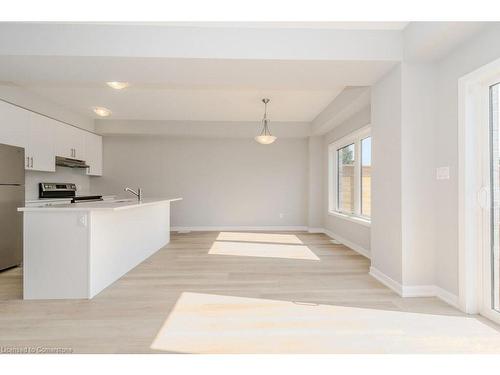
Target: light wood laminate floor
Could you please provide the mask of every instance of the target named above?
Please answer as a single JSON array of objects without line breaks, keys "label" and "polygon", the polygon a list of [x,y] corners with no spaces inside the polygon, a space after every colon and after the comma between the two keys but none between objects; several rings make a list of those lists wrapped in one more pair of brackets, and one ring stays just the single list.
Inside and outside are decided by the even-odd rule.
[{"label": "light wood laminate floor", "polygon": [[[22,270],[18,268],[0,272],[0,348],[71,348],[74,353],[147,353],[189,352],[198,353],[252,352],[256,353],[281,352],[500,352],[500,332],[496,326],[481,318],[465,316],[457,310],[436,298],[401,298],[369,275],[369,260],[344,246],[335,244],[325,235],[300,232],[247,233],[219,232],[194,232],[185,234],[173,233],[169,244],[91,300],[60,300],[22,301]],[[437,339],[429,340],[420,336],[427,330],[437,332]],[[323,323],[308,328],[312,321]],[[373,329],[380,321],[383,329]]]}]

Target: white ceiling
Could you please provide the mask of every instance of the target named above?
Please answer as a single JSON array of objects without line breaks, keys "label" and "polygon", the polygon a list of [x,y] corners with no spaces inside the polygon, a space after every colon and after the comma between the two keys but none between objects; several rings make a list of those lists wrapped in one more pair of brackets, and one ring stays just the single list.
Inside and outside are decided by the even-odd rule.
[{"label": "white ceiling", "polygon": [[329,104],[342,89],[303,91],[261,89],[257,90],[205,89],[142,89],[132,88],[120,91],[115,91],[106,87],[100,88],[83,88],[79,87],[65,88],[57,88],[38,87],[30,89],[42,96],[80,113],[84,113],[96,117],[91,110],[93,106],[103,106],[114,112],[110,118],[118,119],[207,121],[246,121],[259,120],[262,116],[264,107],[260,99],[266,97],[270,98],[272,102],[268,105],[270,118],[275,121],[310,121]]},{"label": "white ceiling", "polygon": [[[395,62],[381,61],[286,61],[264,60],[194,59],[92,57],[6,56],[1,56],[0,61],[0,81],[14,83],[77,113],[98,118],[92,111],[93,106],[105,106],[113,112],[112,119],[219,121],[255,121],[261,117],[263,108],[261,98],[268,97],[272,100],[268,110],[274,121],[311,121],[347,86],[369,86],[393,66]],[[132,85],[128,88],[120,91],[111,89],[105,85],[105,81],[128,81]]]},{"label": "white ceiling", "polygon": [[[346,87],[370,86],[403,59],[433,61],[487,25],[482,24],[454,23],[358,22],[301,22],[157,23],[123,22],[119,23],[0,23],[0,81],[22,87],[67,109],[91,118],[97,118],[91,108],[95,106],[108,107],[113,113],[109,120],[138,120],[228,122],[258,121],[262,115],[262,96],[272,99],[269,110],[272,121],[311,123]],[[105,85],[105,81],[129,81],[132,87],[121,91],[112,90]]]}]

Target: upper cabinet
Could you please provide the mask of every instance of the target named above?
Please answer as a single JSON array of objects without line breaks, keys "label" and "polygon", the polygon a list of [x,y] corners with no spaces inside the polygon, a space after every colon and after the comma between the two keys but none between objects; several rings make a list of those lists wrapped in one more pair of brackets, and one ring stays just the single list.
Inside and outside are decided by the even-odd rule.
[{"label": "upper cabinet", "polygon": [[25,170],[55,172],[55,157],[60,156],[87,161],[90,167],[87,171],[88,175],[102,176],[102,137],[39,114],[29,111],[8,103],[0,101],[0,143],[17,146],[25,148]]},{"label": "upper cabinet", "polygon": [[78,129],[78,128],[61,123],[57,123],[55,142],[56,140],[56,155],[81,160],[85,160],[85,134],[88,132]]},{"label": "upper cabinet", "polygon": [[54,136],[56,128],[54,120],[28,111],[30,115],[28,126],[28,131],[25,146],[25,157],[28,158],[25,169],[53,172],[55,171],[55,147]]},{"label": "upper cabinet", "polygon": [[8,103],[0,101],[0,143],[21,147],[24,147],[27,135],[28,124],[30,120],[29,111],[24,110]]},{"label": "upper cabinet", "polygon": [[25,150],[25,169],[30,170],[47,171],[51,172],[55,171],[55,159],[53,137],[53,127],[50,119],[32,112],[4,102],[0,100],[0,143],[23,147]]},{"label": "upper cabinet", "polygon": [[102,137],[91,133],[87,132],[85,136],[86,154],[87,156],[86,161],[89,166],[87,170],[87,175],[98,176],[102,176]]}]

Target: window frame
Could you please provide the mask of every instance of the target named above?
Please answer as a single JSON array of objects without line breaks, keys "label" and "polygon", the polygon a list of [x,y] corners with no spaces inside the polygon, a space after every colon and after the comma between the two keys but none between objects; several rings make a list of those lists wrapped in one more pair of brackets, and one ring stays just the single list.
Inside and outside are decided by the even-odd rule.
[{"label": "window frame", "polygon": [[[362,185],[361,177],[362,179],[361,141],[366,138],[371,136],[371,125],[369,124],[329,144],[328,149],[328,214],[335,216],[367,226],[371,225],[371,217],[366,216],[361,214],[361,203]],[[354,213],[345,212],[339,209],[339,183],[338,178],[339,168],[338,151],[351,144],[354,144],[355,151],[354,160],[354,178],[355,182],[354,189]],[[372,141],[372,151],[373,149],[373,138]]]}]

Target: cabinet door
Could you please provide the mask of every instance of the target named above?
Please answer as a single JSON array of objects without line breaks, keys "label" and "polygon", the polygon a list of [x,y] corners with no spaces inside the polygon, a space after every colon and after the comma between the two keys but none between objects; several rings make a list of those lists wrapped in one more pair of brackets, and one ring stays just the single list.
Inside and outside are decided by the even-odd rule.
[{"label": "cabinet door", "polygon": [[54,126],[55,151],[56,156],[68,157],[69,158],[74,158],[74,142],[73,140],[74,134],[72,131],[73,127],[62,123],[56,123]]},{"label": "cabinet door", "polygon": [[28,129],[28,141],[26,147],[26,154],[29,158],[29,166],[27,169],[33,170],[53,172],[55,171],[55,144],[54,137],[56,121],[46,117],[33,113],[31,113]]},{"label": "cabinet door", "polygon": [[86,160],[86,136],[89,132],[73,127],[71,127],[72,135],[72,141],[74,151],[74,155],[73,158],[81,160]]},{"label": "cabinet door", "polygon": [[86,133],[86,158],[87,164],[91,167],[87,169],[87,175],[98,176],[102,176],[102,137],[91,133]]},{"label": "cabinet door", "polygon": [[29,118],[31,112],[0,100],[0,143],[21,147],[25,147],[27,142]]}]

